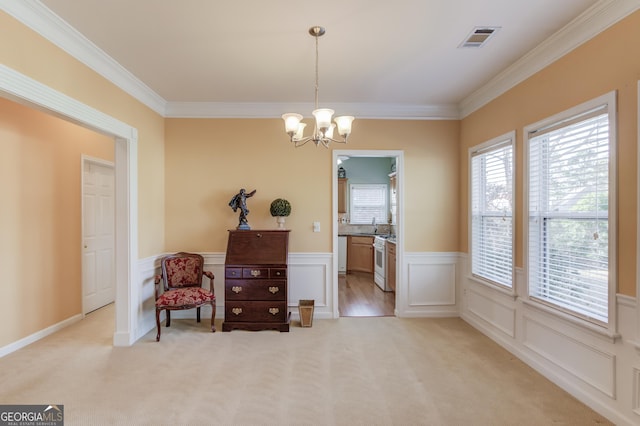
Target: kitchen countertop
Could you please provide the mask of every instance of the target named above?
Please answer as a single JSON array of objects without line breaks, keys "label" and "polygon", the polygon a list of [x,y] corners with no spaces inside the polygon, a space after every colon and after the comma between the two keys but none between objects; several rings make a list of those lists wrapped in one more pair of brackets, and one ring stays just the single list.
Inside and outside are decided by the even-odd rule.
[{"label": "kitchen countertop", "polygon": [[353,236],[374,237],[380,237],[391,243],[396,244],[396,237],[390,237],[386,235],[381,234],[367,233],[339,233],[338,236],[341,237]]}]

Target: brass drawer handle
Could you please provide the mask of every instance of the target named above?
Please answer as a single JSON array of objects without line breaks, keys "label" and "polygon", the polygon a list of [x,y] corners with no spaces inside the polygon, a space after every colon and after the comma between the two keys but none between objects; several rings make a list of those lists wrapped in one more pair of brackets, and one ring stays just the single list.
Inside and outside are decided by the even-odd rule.
[{"label": "brass drawer handle", "polygon": [[251,270],[251,276],[256,277],[260,276],[261,272],[260,270]]},{"label": "brass drawer handle", "polygon": [[275,293],[279,292],[279,287],[275,286],[270,286],[268,290],[273,294],[277,294]]},{"label": "brass drawer handle", "polygon": [[242,287],[240,286],[233,286],[231,289],[233,292],[237,294],[241,292],[242,291]]},{"label": "brass drawer handle", "polygon": [[233,314],[238,315],[240,315],[242,312],[243,311],[242,308],[236,307],[231,310]]},{"label": "brass drawer handle", "polygon": [[269,308],[269,313],[275,316],[275,315],[279,313],[279,308]]}]

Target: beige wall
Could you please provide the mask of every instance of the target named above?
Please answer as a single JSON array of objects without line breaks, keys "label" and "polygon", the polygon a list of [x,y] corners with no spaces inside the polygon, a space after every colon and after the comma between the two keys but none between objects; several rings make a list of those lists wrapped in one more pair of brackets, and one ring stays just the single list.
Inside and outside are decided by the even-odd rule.
[{"label": "beige wall", "polygon": [[[269,205],[274,198],[286,198],[292,203],[292,214],[287,220],[287,228],[292,229],[290,252],[331,252],[332,188],[332,156],[330,150],[310,144],[295,149],[288,140],[281,119],[166,119],[166,176],[166,239],[168,251],[184,250],[225,252],[227,231],[238,226],[238,216],[227,204],[240,188],[257,189],[256,195],[248,200],[250,225],[254,229],[273,229],[276,221],[269,215]],[[351,138],[347,145],[332,145],[337,149],[364,150],[403,150],[405,157],[405,220],[406,230],[405,249],[411,251],[458,251],[458,193],[459,122],[453,121],[355,120]],[[321,221],[321,233],[312,233],[313,221]]]},{"label": "beige wall", "polygon": [[139,257],[143,258],[163,251],[164,247],[164,119],[160,116],[105,79],[12,18],[0,11],[0,26],[2,33],[0,40],[0,63],[9,67],[73,98],[124,122],[138,130],[139,212]]},{"label": "beige wall", "polygon": [[523,226],[522,222],[523,186],[522,164],[523,160],[523,127],[605,93],[616,90],[618,95],[618,245],[617,249],[619,274],[618,291],[624,295],[634,296],[636,292],[635,276],[636,272],[637,132],[637,83],[640,77],[640,13],[636,12],[622,21],[533,76],[471,115],[462,120],[460,160],[461,166],[461,187],[460,196],[461,210],[460,223],[461,251],[468,252],[468,228],[467,224],[468,206],[468,148],[515,129],[517,133],[516,150],[516,265],[523,267]]},{"label": "beige wall", "polygon": [[[0,302],[3,324],[0,334],[1,347],[81,313],[80,240],[80,153],[98,156],[113,156],[113,140],[44,114],[2,101],[0,116],[0,135],[2,172],[2,206],[0,267],[3,273],[1,288],[4,296]],[[164,119],[144,105],[3,12],[0,12],[0,63],[126,123],[138,130],[139,257],[147,257],[164,251]],[[96,144],[109,146],[98,149]]]},{"label": "beige wall", "polygon": [[2,173],[0,220],[0,267],[2,271],[0,307],[4,326],[0,328],[0,347],[79,313],[82,308],[81,265],[81,154],[113,161],[114,143],[112,139],[43,113],[0,98],[0,169]]}]

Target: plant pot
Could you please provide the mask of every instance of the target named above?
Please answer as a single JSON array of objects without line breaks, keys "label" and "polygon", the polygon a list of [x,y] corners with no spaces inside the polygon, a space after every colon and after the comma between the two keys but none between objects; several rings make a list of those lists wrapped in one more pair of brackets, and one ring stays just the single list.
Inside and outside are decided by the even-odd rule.
[{"label": "plant pot", "polygon": [[300,321],[301,327],[311,327],[312,325],[314,309],[314,300],[299,300],[299,307]]},{"label": "plant pot", "polygon": [[285,219],[285,217],[283,216],[278,216],[277,219],[278,229],[284,229]]}]

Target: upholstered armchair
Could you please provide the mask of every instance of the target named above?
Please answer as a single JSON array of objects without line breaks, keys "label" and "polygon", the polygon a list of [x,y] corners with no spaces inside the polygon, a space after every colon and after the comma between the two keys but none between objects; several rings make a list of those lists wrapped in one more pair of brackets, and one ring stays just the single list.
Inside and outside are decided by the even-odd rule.
[{"label": "upholstered armchair", "polygon": [[[174,310],[180,310],[197,308],[197,322],[200,322],[200,307],[206,304],[212,305],[211,330],[215,333],[215,326],[214,322],[216,310],[214,287],[214,275],[208,271],[203,271],[204,261],[202,255],[181,252],[176,254],[166,256],[161,259],[161,275],[155,276],[155,297],[157,333],[156,341],[160,340],[161,332],[160,315],[161,311],[166,310],[166,327],[170,326],[171,319],[170,312]],[[203,275],[210,279],[209,290],[202,287]],[[162,292],[158,291],[162,282]]]}]

